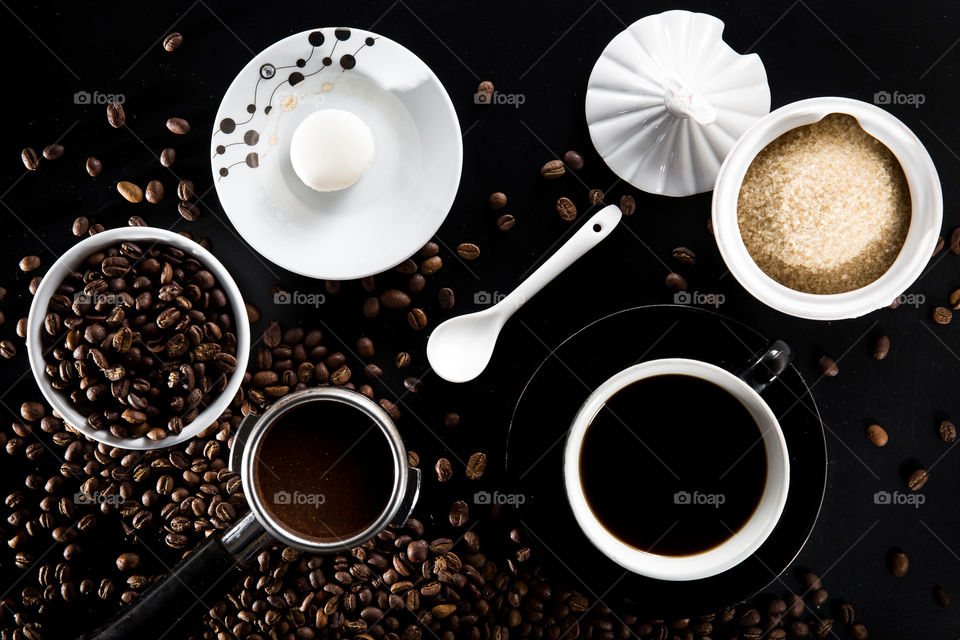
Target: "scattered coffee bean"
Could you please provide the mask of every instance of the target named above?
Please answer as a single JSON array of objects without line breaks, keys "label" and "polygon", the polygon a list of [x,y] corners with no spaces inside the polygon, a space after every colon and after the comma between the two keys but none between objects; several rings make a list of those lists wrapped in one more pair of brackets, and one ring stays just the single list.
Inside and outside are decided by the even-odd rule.
[{"label": "scattered coffee bean", "polygon": [[363,306],[363,315],[367,318],[374,318],[379,314],[380,306],[379,298],[372,296],[366,299]]},{"label": "scattered coffee bean", "polygon": [[948,595],[941,586],[938,585],[933,588],[933,596],[934,600],[938,606],[945,608],[950,606],[951,601]]},{"label": "scattered coffee bean", "polygon": [[369,337],[362,337],[357,340],[357,350],[358,354],[361,358],[368,359],[372,358],[375,354],[374,342]]},{"label": "scattered coffee bean", "polygon": [[688,265],[693,266],[696,262],[696,257],[693,251],[685,247],[680,246],[673,249],[670,256],[677,262],[684,265]]},{"label": "scattered coffee bean", "polygon": [[946,443],[951,443],[955,441],[957,437],[957,430],[954,424],[950,421],[944,420],[939,424],[939,435],[942,441]]},{"label": "scattered coffee bean", "polygon": [[604,204],[604,192],[599,189],[591,189],[588,194],[588,201],[591,206],[601,205]]},{"label": "scattered coffee bean", "polygon": [[420,266],[421,273],[427,276],[435,274],[441,270],[443,262],[440,256],[433,256],[433,257],[425,259]]},{"label": "scattered coffee bean", "polygon": [[143,227],[148,226],[146,222],[142,217],[134,215],[128,218],[128,226],[135,227]]},{"label": "scattered coffee bean", "polygon": [[481,478],[486,470],[487,460],[487,455],[481,452],[476,452],[469,457],[466,467],[466,475],[468,479],[473,480]]},{"label": "scattered coffee bean", "polygon": [[943,236],[939,236],[935,248],[931,256],[932,257],[936,255],[944,248],[945,244],[945,240]]},{"label": "scattered coffee bean", "polygon": [[114,128],[120,128],[124,126],[126,121],[126,117],[124,108],[122,104],[118,102],[112,102],[107,105],[107,119],[109,124]]},{"label": "scattered coffee bean", "polygon": [[164,188],[162,183],[158,180],[152,180],[147,185],[145,192],[145,199],[151,203],[158,203],[162,201],[164,196]]},{"label": "scattered coffee bean", "polygon": [[95,177],[99,176],[102,171],[102,164],[100,160],[95,157],[91,156],[86,159],[85,166],[86,170],[91,177]]},{"label": "scattered coffee bean", "polygon": [[176,158],[176,152],[174,148],[167,147],[169,148],[165,148],[161,151],[160,158],[161,165],[165,167],[170,167],[174,165]]},{"label": "scattered coffee bean", "polygon": [[915,491],[923,487],[926,483],[929,477],[928,472],[923,469],[914,470],[909,477],[907,483],[910,490]]},{"label": "scattered coffee bean", "polygon": [[578,171],[582,169],[584,165],[584,159],[577,151],[569,150],[564,154],[563,159],[564,164],[573,170]]},{"label": "scattered coffee bean", "polygon": [[948,300],[951,307],[954,310],[960,309],[960,289],[956,289],[949,295]]},{"label": "scattered coffee bean", "polygon": [[863,624],[859,623],[854,623],[850,628],[850,632],[852,637],[856,640],[867,640],[869,636],[867,629]]},{"label": "scattered coffee bean", "polygon": [[883,360],[888,355],[890,347],[890,339],[885,335],[877,338],[874,344],[873,351],[873,358],[877,360]]},{"label": "scattered coffee bean", "polygon": [[495,90],[493,83],[487,80],[480,82],[477,88],[475,96],[475,102],[478,104],[487,104],[491,103]]},{"label": "scattered coffee bean", "polygon": [[167,129],[173,133],[179,135],[187,134],[190,130],[190,124],[183,118],[174,117],[168,119],[166,122]]},{"label": "scattered coffee bean", "polygon": [[196,205],[191,202],[181,200],[178,204],[178,213],[186,220],[192,222],[198,220],[201,214],[200,210]]},{"label": "scattered coffee bean", "polygon": [[501,231],[508,231],[514,227],[516,223],[514,216],[510,214],[504,214],[499,217],[496,222],[497,229]]},{"label": "scattered coffee bean", "polygon": [[183,38],[181,34],[176,32],[173,32],[165,37],[163,41],[163,48],[168,52],[172,52],[179,48],[183,42]]},{"label": "scattered coffee bean", "polygon": [[634,197],[630,195],[625,195],[620,198],[619,207],[624,216],[630,216],[634,214],[636,210],[636,202]]},{"label": "scattered coffee bean", "polygon": [[827,356],[822,356],[818,361],[818,365],[823,375],[829,377],[835,377],[839,372],[838,366],[834,360]]},{"label": "scattered coffee bean", "polygon": [[956,255],[960,255],[960,228],[953,229],[950,239],[950,251]]},{"label": "scattered coffee bean", "polygon": [[831,634],[833,625],[833,621],[829,619],[820,620],[815,626],[814,631],[815,636],[821,638],[825,638]]},{"label": "scattered coffee bean", "polygon": [[502,192],[494,192],[489,196],[488,200],[488,204],[491,210],[499,210],[505,207],[507,203],[507,196]]},{"label": "scattered coffee bean", "polygon": [[453,290],[447,286],[438,290],[438,302],[441,308],[445,310],[450,310],[454,308],[455,304],[455,295]]},{"label": "scattered coffee bean", "polygon": [[29,272],[41,267],[41,259],[35,255],[29,255],[22,258],[19,263],[19,268],[24,272]]},{"label": "scattered coffee bean", "polygon": [[407,315],[407,322],[411,329],[416,330],[421,330],[425,328],[428,323],[426,314],[421,308],[412,308]]},{"label": "scattered coffee bean", "polygon": [[480,249],[477,245],[470,243],[461,243],[457,248],[457,252],[460,257],[465,260],[473,260],[479,257],[480,253]]},{"label": "scattered coffee bean", "polygon": [[39,165],[40,159],[35,150],[29,147],[25,147],[21,153],[21,159],[23,163],[28,170],[33,171],[37,169]]},{"label": "scattered coffee bean", "polygon": [[63,156],[65,150],[63,145],[55,143],[48,146],[44,148],[43,153],[44,158],[48,160],[54,160],[58,159]]},{"label": "scattered coffee bean", "polygon": [[824,589],[819,589],[810,594],[810,601],[815,607],[819,607],[826,603],[828,599],[828,592]]},{"label": "scattered coffee bean", "polygon": [[943,325],[949,324],[952,319],[952,313],[950,309],[942,306],[936,306],[933,311],[932,317],[935,323]]},{"label": "scattered coffee bean", "polygon": [[22,403],[20,411],[22,418],[29,422],[35,422],[43,418],[46,412],[44,405],[38,402],[29,401]]},{"label": "scattered coffee bean", "polygon": [[855,620],[855,611],[853,606],[848,603],[843,603],[840,608],[840,619],[842,624],[846,626],[854,624]]},{"label": "scattered coffee bean", "polygon": [[450,511],[449,518],[451,525],[458,527],[464,526],[469,519],[469,506],[462,500],[458,500],[453,503]]},{"label": "scattered coffee bean", "polygon": [[867,430],[867,437],[870,442],[876,446],[881,447],[885,446],[888,441],[888,434],[879,424],[871,424]]},{"label": "scattered coffee bean", "polygon": [[189,201],[195,194],[195,190],[194,183],[189,180],[182,180],[178,183],[177,190],[177,196],[182,201]]},{"label": "scattered coffee bean", "polygon": [[444,420],[444,426],[447,428],[453,428],[457,427],[460,423],[461,418],[458,413],[452,412],[445,415]]},{"label": "scattered coffee bean", "polygon": [[442,483],[449,481],[453,478],[453,471],[451,462],[446,457],[440,457],[435,465],[435,469],[438,481]]},{"label": "scattered coffee bean", "polygon": [[404,292],[397,289],[388,289],[380,294],[379,298],[380,304],[388,309],[395,310],[404,309],[409,307],[411,301],[409,296]]},{"label": "scattered coffee bean", "polygon": [[906,554],[902,552],[895,552],[891,558],[890,567],[890,571],[894,577],[901,578],[907,574],[909,567],[909,560]]},{"label": "scattered coffee bean", "polygon": [[556,159],[546,162],[541,169],[541,175],[546,179],[551,180],[560,178],[565,174],[566,170],[563,161]]},{"label": "scattered coffee bean", "polygon": [[679,292],[682,291],[686,291],[688,286],[687,282],[683,276],[674,272],[670,272],[665,279],[665,285],[672,290]]},{"label": "scattered coffee bean", "polygon": [[142,189],[138,186],[128,181],[119,181],[116,186],[118,191],[124,199],[132,203],[138,203],[142,201],[144,196]]},{"label": "scattered coffee bean", "polygon": [[409,353],[405,352],[399,352],[395,357],[394,362],[397,369],[401,370],[405,369],[410,366],[412,359]]},{"label": "scattered coffee bean", "polygon": [[14,343],[9,340],[4,340],[0,341],[0,356],[6,359],[11,359],[15,357],[17,353]]},{"label": "scattered coffee bean", "polygon": [[122,572],[133,571],[140,565],[140,558],[137,553],[127,552],[119,555],[116,560],[117,569]]},{"label": "scattered coffee bean", "polygon": [[573,202],[568,198],[562,197],[557,200],[556,209],[561,219],[568,222],[574,220],[577,215],[577,209]]},{"label": "scattered coffee bean", "polygon": [[822,583],[819,577],[814,572],[806,572],[801,575],[801,582],[806,590],[810,592],[822,589]]}]

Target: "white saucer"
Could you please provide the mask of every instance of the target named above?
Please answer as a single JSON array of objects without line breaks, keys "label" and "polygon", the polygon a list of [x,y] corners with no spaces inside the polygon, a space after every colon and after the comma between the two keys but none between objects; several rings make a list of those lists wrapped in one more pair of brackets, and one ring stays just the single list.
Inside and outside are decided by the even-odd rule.
[{"label": "white saucer", "polygon": [[[311,277],[335,280],[355,279],[382,272],[405,260],[430,240],[447,215],[459,186],[463,156],[460,126],[450,98],[433,72],[415,55],[389,38],[358,29],[325,28],[292,35],[270,46],[249,62],[231,84],[218,110],[211,142],[212,171],[217,193],[225,212],[244,239],[266,258],[291,271]],[[309,113],[328,108],[345,109],[360,117],[373,131],[377,154],[368,171],[356,184],[342,191],[322,194],[304,185],[294,173],[289,156],[291,134]]]}]

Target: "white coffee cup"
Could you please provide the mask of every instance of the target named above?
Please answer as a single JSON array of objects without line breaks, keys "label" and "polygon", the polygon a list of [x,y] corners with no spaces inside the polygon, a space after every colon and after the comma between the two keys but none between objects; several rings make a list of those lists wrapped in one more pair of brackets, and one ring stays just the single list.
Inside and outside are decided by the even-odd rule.
[{"label": "white coffee cup", "polygon": [[[592,544],[614,562],[635,573],[662,580],[685,581],[707,578],[731,569],[753,554],[765,541],[777,525],[785,505],[789,487],[789,460],[786,442],[776,416],[758,393],[785,368],[789,361],[789,347],[777,341],[738,376],[712,364],[696,360],[675,358],[647,361],[622,370],[605,381],[587,398],[574,419],[566,440],[563,467],[565,489],[576,520]],[[767,468],[765,485],[757,507],[743,526],[730,537],[718,545],[704,551],[689,555],[661,555],[636,548],[618,538],[603,525],[589,506],[580,477],[580,454],[588,427],[607,400],[626,386],[649,377],[662,375],[687,375],[710,382],[727,391],[746,408],[755,421],[764,448]],[[644,487],[624,487],[624,492],[643,491]],[[758,375],[758,370],[765,365],[767,375]]]}]

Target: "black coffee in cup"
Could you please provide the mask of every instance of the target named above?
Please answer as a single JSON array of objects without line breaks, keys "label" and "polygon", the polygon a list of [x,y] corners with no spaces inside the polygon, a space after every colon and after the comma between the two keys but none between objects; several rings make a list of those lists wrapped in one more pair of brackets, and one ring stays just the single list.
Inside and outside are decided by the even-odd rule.
[{"label": "black coffee in cup", "polygon": [[680,556],[708,551],[730,538],[751,518],[763,495],[767,471],[767,461],[759,427],[745,406],[726,390],[710,381],[687,375],[668,374],[648,377],[629,384],[609,398],[587,427],[579,457],[580,480],[587,503],[599,522],[614,536],[634,548],[661,555]]},{"label": "black coffee in cup", "polygon": [[388,441],[381,429],[358,409],[336,401],[324,401],[305,404],[291,409],[265,434],[255,467],[255,478],[262,502],[275,518],[297,533],[319,539],[333,539],[347,537],[368,527],[383,513],[392,495],[395,474],[394,461]]}]

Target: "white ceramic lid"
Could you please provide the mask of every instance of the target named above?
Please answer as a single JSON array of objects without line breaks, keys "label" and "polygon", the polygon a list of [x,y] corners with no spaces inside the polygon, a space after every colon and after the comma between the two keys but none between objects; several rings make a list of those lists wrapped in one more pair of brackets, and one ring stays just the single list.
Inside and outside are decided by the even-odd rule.
[{"label": "white ceramic lid", "polygon": [[641,18],[615,37],[604,50],[590,75],[586,97],[586,117],[593,144],[606,163],[617,175],[642,191],[671,196],[684,196],[711,190],[722,162],[738,138],[770,109],[770,93],[764,66],[757,54],[740,55],[722,40],[723,21],[703,13],[675,10]]}]

